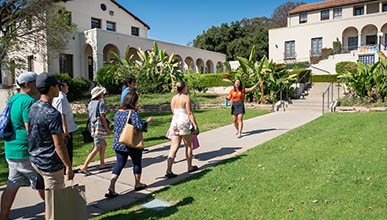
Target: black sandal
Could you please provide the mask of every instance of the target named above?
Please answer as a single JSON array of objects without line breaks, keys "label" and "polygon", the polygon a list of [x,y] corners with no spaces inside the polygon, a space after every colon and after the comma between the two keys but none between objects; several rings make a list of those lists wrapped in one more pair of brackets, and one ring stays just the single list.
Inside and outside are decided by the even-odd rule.
[{"label": "black sandal", "polygon": [[108,198],[114,198],[118,196],[119,194],[110,190],[109,189],[108,193],[105,193],[105,197]]},{"label": "black sandal", "polygon": [[148,187],[146,186],[148,185],[144,184],[138,187],[135,187],[134,190],[136,191],[140,191]]},{"label": "black sandal", "polygon": [[166,173],[165,177],[169,178],[173,178],[177,177],[177,174],[171,173]]},{"label": "black sandal", "polygon": [[191,166],[193,167],[189,170],[187,171],[189,172],[193,172],[199,170],[198,166],[194,165],[196,166]]}]

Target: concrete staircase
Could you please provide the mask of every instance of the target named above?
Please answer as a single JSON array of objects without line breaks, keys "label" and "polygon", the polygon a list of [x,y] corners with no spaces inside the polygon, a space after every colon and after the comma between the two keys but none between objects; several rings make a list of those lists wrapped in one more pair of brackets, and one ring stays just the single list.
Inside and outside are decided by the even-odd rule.
[{"label": "concrete staircase", "polygon": [[[322,96],[324,92],[328,88],[329,84],[330,83],[313,83],[311,88],[307,91],[305,91],[306,96],[305,94],[304,98],[296,99],[292,99],[285,111],[300,111],[317,112],[321,112],[321,114],[323,110],[322,103]],[[332,91],[333,93],[333,100],[336,100],[337,98],[342,96],[343,92],[343,88],[341,86],[339,92],[336,84],[334,84],[333,89],[330,89],[329,99],[331,103],[332,101]],[[330,103],[327,103],[328,99],[328,97],[327,99],[328,93],[325,94],[324,107],[324,112],[330,112],[329,107]],[[282,110],[281,108],[280,111]]]}]

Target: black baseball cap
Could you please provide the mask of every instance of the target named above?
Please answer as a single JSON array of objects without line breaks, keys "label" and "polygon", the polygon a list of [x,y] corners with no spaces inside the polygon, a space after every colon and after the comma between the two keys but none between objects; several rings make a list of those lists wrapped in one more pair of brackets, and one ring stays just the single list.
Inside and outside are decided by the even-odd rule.
[{"label": "black baseball cap", "polygon": [[57,79],[55,75],[51,73],[45,72],[43,72],[37,76],[36,83],[37,88],[43,88],[51,86],[54,86],[59,84]]}]

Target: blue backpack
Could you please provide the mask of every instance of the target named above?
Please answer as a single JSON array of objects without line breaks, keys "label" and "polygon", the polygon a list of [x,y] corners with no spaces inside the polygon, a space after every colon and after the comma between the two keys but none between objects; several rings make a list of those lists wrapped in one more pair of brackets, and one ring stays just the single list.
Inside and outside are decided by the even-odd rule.
[{"label": "blue backpack", "polygon": [[7,140],[11,137],[14,133],[10,116],[11,106],[12,106],[12,102],[8,102],[6,106],[3,111],[0,115],[0,139]]}]

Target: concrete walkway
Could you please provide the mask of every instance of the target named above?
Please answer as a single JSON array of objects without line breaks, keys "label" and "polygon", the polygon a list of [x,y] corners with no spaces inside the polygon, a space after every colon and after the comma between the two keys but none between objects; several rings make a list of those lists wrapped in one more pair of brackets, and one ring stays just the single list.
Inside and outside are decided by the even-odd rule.
[{"label": "concrete walkway", "polygon": [[[131,203],[171,184],[182,180],[190,175],[187,171],[187,167],[184,153],[184,149],[180,148],[173,168],[173,172],[180,175],[172,179],[165,179],[166,162],[170,143],[168,142],[160,145],[150,147],[150,152],[143,154],[143,169],[142,182],[147,184],[148,188],[142,191],[136,192],[133,186],[134,180],[130,161],[127,168],[124,169],[116,185],[116,191],[121,195],[112,199],[105,199],[104,194],[107,190],[111,173],[110,169],[101,171],[97,169],[98,163],[91,164],[90,171],[94,174],[86,177],[82,174],[76,174],[73,182],[86,186],[86,197],[88,205],[89,216],[92,217]],[[247,150],[285,133],[290,130],[305,124],[319,117],[322,112],[304,111],[278,111],[244,121],[244,130],[242,138],[236,138],[235,131],[233,125],[229,125],[202,133],[198,136],[201,147],[194,151],[195,158],[192,163],[199,166],[200,172],[209,167],[213,166],[221,161],[242,153]],[[44,219],[44,202],[40,200],[37,193],[30,188],[21,188],[12,207],[10,219]],[[115,158],[110,158],[106,161],[112,165],[115,163]],[[4,185],[0,190],[4,191]]]}]

